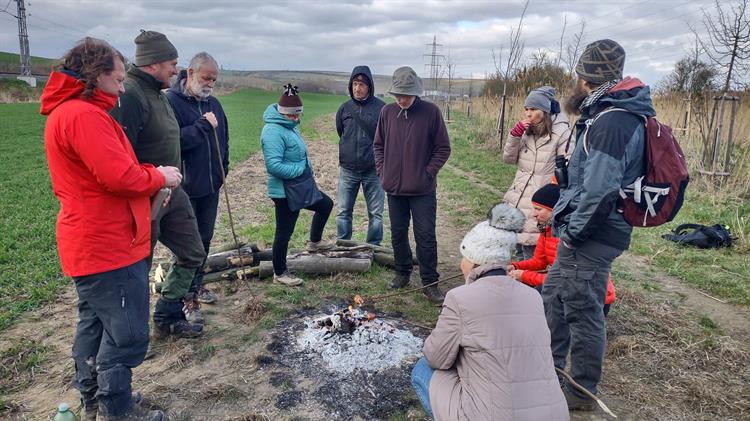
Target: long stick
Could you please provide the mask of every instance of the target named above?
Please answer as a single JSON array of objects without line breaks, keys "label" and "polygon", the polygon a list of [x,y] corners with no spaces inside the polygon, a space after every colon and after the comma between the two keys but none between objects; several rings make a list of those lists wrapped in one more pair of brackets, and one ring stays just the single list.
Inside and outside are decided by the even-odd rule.
[{"label": "long stick", "polygon": [[442,279],[423,286],[421,287],[405,290],[383,295],[379,296],[369,297],[363,297],[364,302],[369,302],[378,301],[382,299],[413,292],[419,291],[438,284],[447,281],[451,280],[456,279],[463,276],[463,274],[459,274],[454,276]]},{"label": "long stick", "polygon": [[223,159],[216,129],[217,128],[212,126],[215,143],[215,145],[219,159],[219,164],[221,167],[221,176],[227,209],[231,232],[236,246],[240,263],[240,273],[245,274],[242,256],[241,245],[236,234],[231,209],[227,187],[225,172],[223,166]]},{"label": "long stick", "polygon": [[555,369],[559,374],[563,375],[570,384],[590,398],[596,401],[597,403],[603,411],[614,418],[618,418],[601,400],[582,386],[573,380],[573,378],[565,371],[555,367]]}]

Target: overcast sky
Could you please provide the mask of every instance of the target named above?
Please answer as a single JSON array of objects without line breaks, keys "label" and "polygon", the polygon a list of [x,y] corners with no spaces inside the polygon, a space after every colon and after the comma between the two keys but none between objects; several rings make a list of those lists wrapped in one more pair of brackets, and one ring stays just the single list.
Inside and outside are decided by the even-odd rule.
[{"label": "overcast sky", "polygon": [[[272,1],[96,0],[26,0],[31,55],[58,58],[79,39],[87,35],[105,39],[132,59],[134,52],[134,38],[141,28],[162,31],[177,46],[182,66],[198,51],[207,50],[227,69],[254,70],[315,70],[350,71],[354,65],[368,64],[376,74],[391,74],[396,67],[410,64],[421,76],[429,76],[425,54],[432,51],[427,45],[436,36],[439,44],[438,53],[449,57],[460,77],[480,77],[495,70],[491,53],[507,46],[511,27],[517,26],[524,1],[429,0],[423,1],[372,0],[354,1]],[[554,57],[558,52],[564,20],[567,24],[563,44],[569,44],[585,19],[584,43],[607,37],[620,42],[627,54],[625,73],[639,77],[649,84],[656,84],[689,49],[692,39],[688,23],[703,31],[701,8],[713,10],[713,2],[698,0],[591,0],[569,1],[531,0],[523,24],[526,56],[545,49]],[[0,13],[0,51],[18,52],[17,20],[6,13]],[[0,0],[0,7],[16,15],[15,0]]]}]

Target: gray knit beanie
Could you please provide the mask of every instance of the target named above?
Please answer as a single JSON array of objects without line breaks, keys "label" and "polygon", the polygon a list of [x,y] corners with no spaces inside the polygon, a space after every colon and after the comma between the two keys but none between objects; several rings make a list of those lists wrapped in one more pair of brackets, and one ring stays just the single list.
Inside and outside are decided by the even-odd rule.
[{"label": "gray knit beanie", "polygon": [[422,80],[417,75],[415,71],[410,67],[404,66],[395,70],[392,81],[392,86],[388,92],[392,94],[416,96],[421,96],[423,92]]},{"label": "gray knit beanie", "polygon": [[555,98],[555,89],[549,86],[544,86],[539,88],[538,88],[531,91],[526,98],[524,103],[524,107],[529,108],[533,108],[544,111],[546,114],[551,114],[552,102]]},{"label": "gray knit beanie", "polygon": [[136,48],[135,63],[136,66],[145,66],[166,61],[177,59],[178,55],[177,50],[164,34],[154,31],[149,31],[141,30],[141,33],[135,39]]},{"label": "gray knit beanie", "polygon": [[626,55],[624,49],[615,41],[608,39],[602,39],[587,45],[580,58],[575,69],[578,76],[582,79],[597,85],[601,85],[610,81],[622,79],[623,75],[624,62]]}]

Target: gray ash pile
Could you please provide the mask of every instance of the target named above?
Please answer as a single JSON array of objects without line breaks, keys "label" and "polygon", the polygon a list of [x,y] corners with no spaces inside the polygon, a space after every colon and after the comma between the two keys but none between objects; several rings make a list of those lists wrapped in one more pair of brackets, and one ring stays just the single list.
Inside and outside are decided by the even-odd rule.
[{"label": "gray ash pile", "polygon": [[313,318],[306,321],[306,326],[297,339],[297,346],[304,351],[314,351],[320,354],[327,367],[331,370],[343,374],[349,374],[358,368],[370,372],[398,366],[403,362],[414,362],[421,354],[423,341],[407,330],[399,329],[387,321],[375,317],[375,315],[350,306],[349,308],[329,315]]}]

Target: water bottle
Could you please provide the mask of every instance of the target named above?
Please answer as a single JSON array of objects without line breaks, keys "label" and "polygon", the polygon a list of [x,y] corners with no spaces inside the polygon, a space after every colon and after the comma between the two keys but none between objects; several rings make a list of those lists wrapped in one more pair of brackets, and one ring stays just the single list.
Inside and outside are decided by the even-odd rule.
[{"label": "water bottle", "polygon": [[78,421],[78,419],[74,413],[70,409],[69,405],[66,403],[61,403],[58,408],[58,412],[56,414],[52,419],[54,421]]}]

